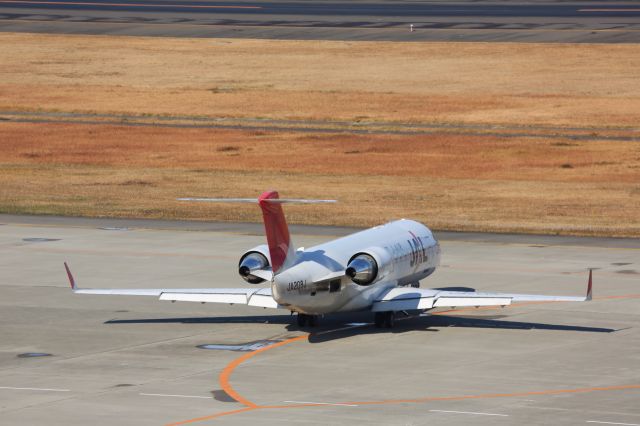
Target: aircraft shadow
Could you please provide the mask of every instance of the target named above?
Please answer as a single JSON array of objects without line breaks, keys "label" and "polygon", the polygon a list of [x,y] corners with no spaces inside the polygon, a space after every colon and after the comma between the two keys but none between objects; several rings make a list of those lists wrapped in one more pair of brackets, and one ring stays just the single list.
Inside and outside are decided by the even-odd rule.
[{"label": "aircraft shadow", "polygon": [[173,323],[196,324],[231,324],[236,323],[275,324],[289,324],[296,319],[288,315],[263,315],[259,316],[240,316],[218,317],[201,317],[169,318],[130,319],[116,319],[105,321],[104,324],[152,324]]},{"label": "aircraft shadow", "polygon": [[496,329],[527,330],[542,330],[602,333],[611,333],[618,330],[607,328],[591,327],[512,321],[504,321],[499,319],[506,317],[501,315],[482,317],[471,317],[436,315],[416,315],[397,320],[393,329],[383,328],[375,328],[372,324],[366,327],[350,328],[328,332],[320,331],[316,333],[312,332],[308,339],[312,343],[317,343],[346,338],[357,335],[385,333],[402,333],[414,331],[437,332],[442,328],[457,327]]},{"label": "aircraft shadow", "polygon": [[397,320],[394,328],[375,328],[371,321],[371,312],[357,313],[333,314],[320,319],[320,326],[311,328],[300,328],[295,323],[295,317],[288,315],[275,315],[216,317],[164,318],[108,320],[104,324],[154,324],[173,323],[196,324],[280,324],[285,325],[287,331],[302,331],[309,332],[309,342],[316,343],[348,338],[356,335],[390,333],[402,333],[415,331],[436,332],[443,328],[457,327],[493,329],[528,330],[543,330],[572,332],[613,333],[616,329],[604,328],[502,320],[506,315],[475,316],[441,315],[412,315],[405,317],[400,316]]}]

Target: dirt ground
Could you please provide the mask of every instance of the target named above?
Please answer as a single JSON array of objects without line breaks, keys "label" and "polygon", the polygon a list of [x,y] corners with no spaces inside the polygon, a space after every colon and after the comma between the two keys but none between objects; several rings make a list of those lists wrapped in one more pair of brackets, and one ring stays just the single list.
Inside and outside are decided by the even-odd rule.
[{"label": "dirt ground", "polygon": [[0,138],[3,142],[0,169],[0,211],[72,215],[201,219],[205,220],[260,221],[258,208],[221,204],[182,203],[173,200],[182,196],[256,197],[262,190],[276,188],[286,197],[335,198],[341,202],[328,206],[287,206],[290,222],[367,226],[402,217],[418,219],[437,229],[480,231],[552,233],[591,235],[640,236],[640,143],[605,141],[571,142],[561,139],[521,139],[468,135],[391,136],[300,133],[65,124],[0,123]]}]

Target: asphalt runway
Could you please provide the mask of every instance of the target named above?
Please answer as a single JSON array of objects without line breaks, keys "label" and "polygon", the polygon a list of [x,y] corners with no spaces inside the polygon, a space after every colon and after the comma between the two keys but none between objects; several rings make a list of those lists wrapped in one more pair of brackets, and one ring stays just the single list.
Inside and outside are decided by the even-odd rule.
[{"label": "asphalt runway", "polygon": [[150,36],[199,37],[228,37],[294,39],[423,41],[499,41],[635,43],[640,41],[640,7],[636,1],[541,1],[531,0],[518,2],[477,0],[456,2],[436,1],[401,2],[388,0],[370,1],[244,1],[224,2],[204,0],[178,1],[164,0],[0,0],[0,31]]},{"label": "asphalt runway", "polygon": [[[397,425],[444,424],[640,424],[640,243],[635,240],[449,233],[439,233],[444,254],[442,266],[422,284],[428,287],[468,287],[480,290],[578,295],[585,293],[588,267],[594,268],[594,300],[588,303],[519,305],[503,309],[470,309],[439,312],[435,315],[403,318],[394,330],[375,330],[368,314],[326,316],[310,334],[291,326],[288,312],[212,304],[168,303],[149,298],[72,295],[61,262],[68,261],[81,287],[222,287],[247,285],[236,275],[237,258],[244,250],[263,242],[257,225],[0,216],[0,223],[0,414],[1,424],[58,425],[102,425],[125,424],[155,425],[212,424],[350,424]],[[294,227],[296,244],[308,246],[352,230],[344,228]],[[30,353],[45,353],[51,356],[26,356]]]}]

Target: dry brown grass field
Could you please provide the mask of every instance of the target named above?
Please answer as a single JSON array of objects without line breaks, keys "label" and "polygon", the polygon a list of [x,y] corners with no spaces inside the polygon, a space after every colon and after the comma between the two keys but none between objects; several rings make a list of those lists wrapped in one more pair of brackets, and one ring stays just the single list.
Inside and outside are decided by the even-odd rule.
[{"label": "dry brown grass field", "polygon": [[0,33],[0,118],[3,111],[48,111],[150,115],[187,115],[244,119],[256,118],[374,122],[516,125],[547,136],[543,138],[440,134],[424,135],[369,135],[119,126],[103,124],[21,123],[0,120],[0,212],[108,216],[183,218],[218,220],[259,220],[257,209],[175,202],[178,196],[256,196],[262,189],[275,188],[290,197],[338,198],[339,205],[289,208],[291,222],[365,226],[400,217],[418,218],[436,229],[630,236],[640,236],[640,142],[597,139],[578,141],[552,135],[564,132],[637,136],[640,113],[640,45],[466,43],[416,43],[186,39],[14,34]]},{"label": "dry brown grass field", "polygon": [[546,124],[577,126],[638,126],[640,119],[640,45],[617,44],[424,43],[191,39],[15,34],[5,33],[0,36],[0,109],[81,111],[168,114],[193,114],[220,117],[252,117],[363,120],[436,121],[478,123]]},{"label": "dry brown grass field", "polygon": [[334,134],[319,135],[288,132],[252,132],[237,130],[185,129],[92,125],[6,123],[0,126],[0,139],[4,140],[0,181],[0,211],[99,216],[184,218],[218,220],[259,220],[258,209],[219,204],[182,203],[173,200],[179,196],[254,197],[262,190],[273,187],[290,197],[338,198],[339,205],[288,208],[291,222],[367,226],[398,217],[413,217],[439,229],[631,236],[640,236],[640,145],[623,142],[570,142],[551,138],[547,140],[445,135],[413,136],[361,136]]}]

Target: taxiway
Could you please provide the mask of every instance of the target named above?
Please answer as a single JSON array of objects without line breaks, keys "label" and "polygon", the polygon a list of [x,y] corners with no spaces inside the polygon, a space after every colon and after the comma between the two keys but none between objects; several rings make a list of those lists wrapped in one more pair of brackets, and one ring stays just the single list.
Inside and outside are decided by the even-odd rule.
[{"label": "taxiway", "polygon": [[[247,285],[236,276],[237,257],[245,249],[263,242],[259,225],[21,217],[0,215],[0,416],[3,424],[60,425],[165,424],[211,424],[222,418],[226,424],[283,424],[403,424],[640,424],[640,369],[640,245],[638,241],[555,237],[442,234],[443,265],[422,284],[429,287],[467,287],[497,291],[579,295],[585,290],[588,267],[594,268],[595,296],[593,302],[576,304],[531,304],[499,309],[468,309],[402,319],[394,330],[374,329],[367,313],[324,317],[319,328],[304,331],[290,325],[290,313],[237,306],[161,302],[152,298],[83,296],[70,293],[62,263],[68,260],[81,287],[222,287]],[[336,228],[298,227],[295,243],[307,246],[350,231]]]}]

